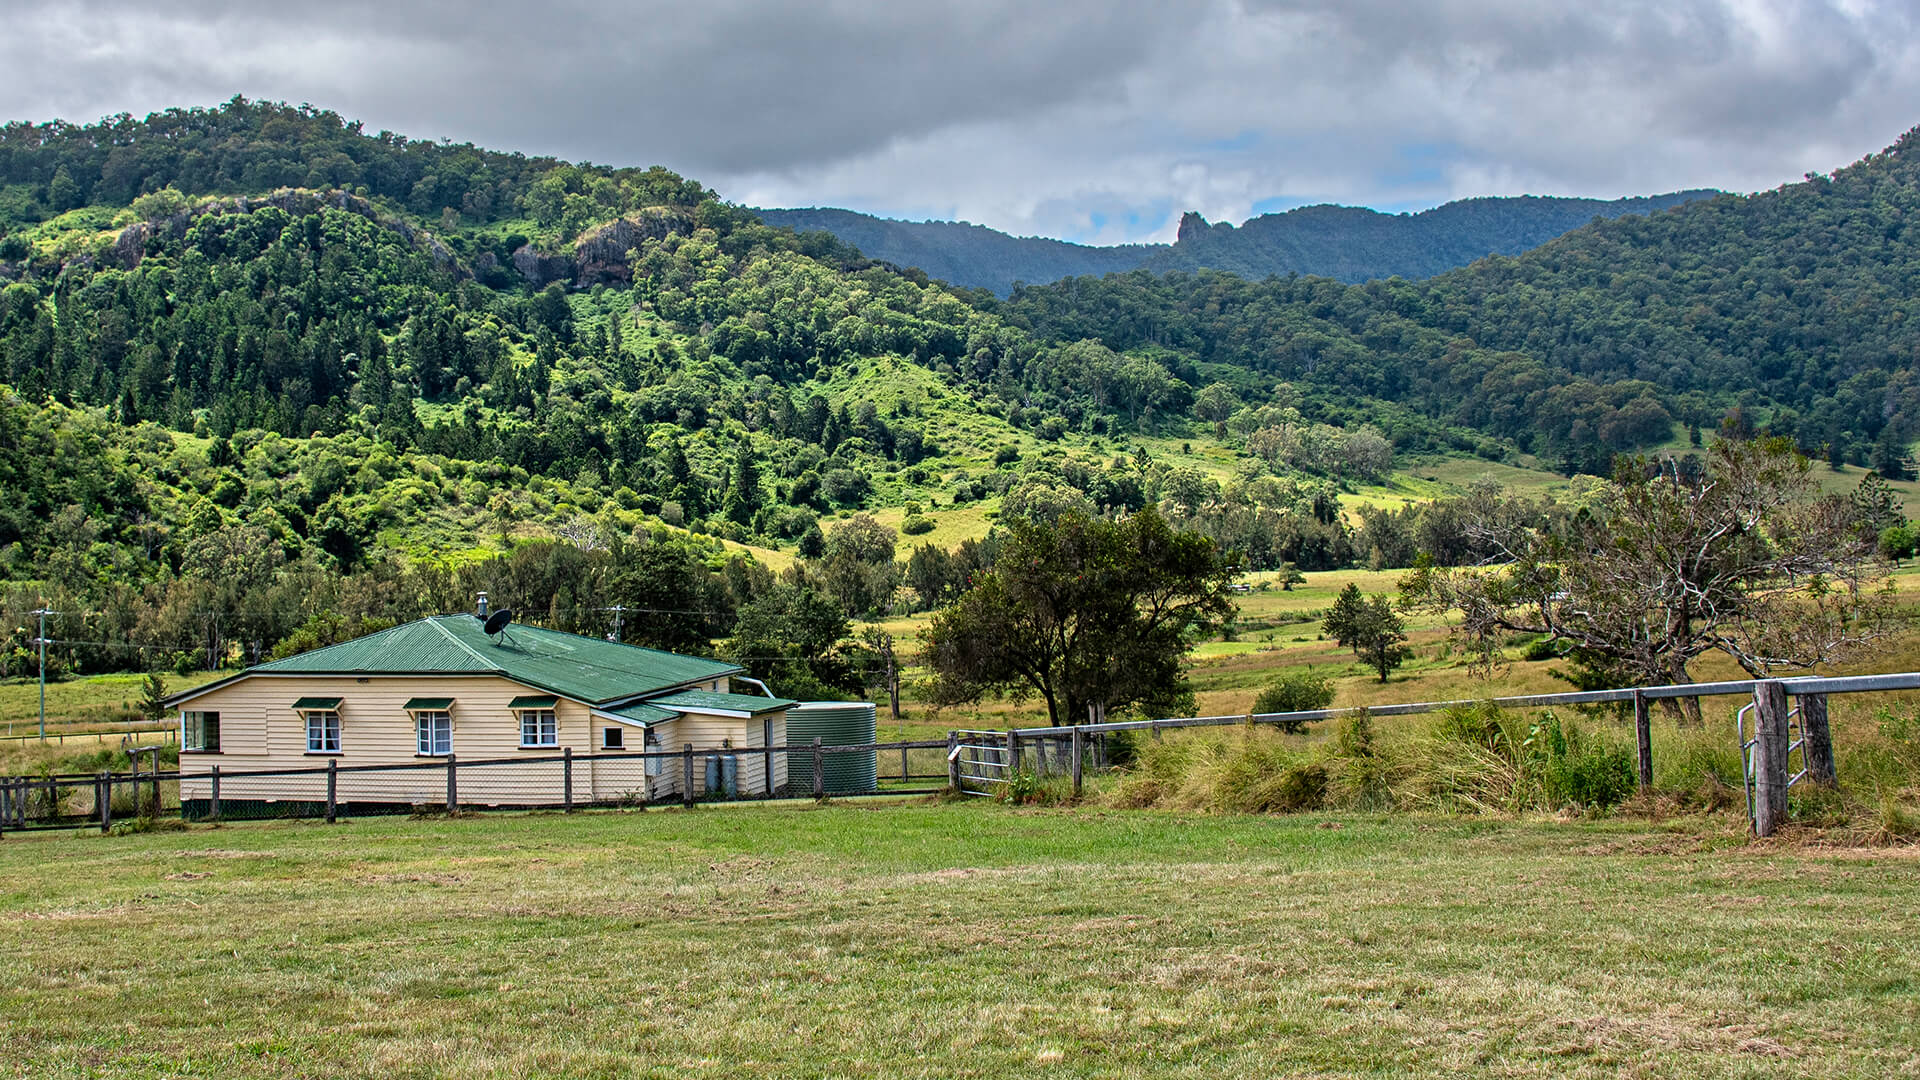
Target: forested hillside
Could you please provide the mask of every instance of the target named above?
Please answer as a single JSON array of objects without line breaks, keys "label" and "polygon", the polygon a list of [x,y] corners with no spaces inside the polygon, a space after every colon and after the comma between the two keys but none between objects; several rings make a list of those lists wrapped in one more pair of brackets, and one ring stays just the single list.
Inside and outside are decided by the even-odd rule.
[{"label": "forested hillside", "polygon": [[874,259],[923,271],[930,277],[967,288],[984,288],[1004,297],[1016,282],[1047,283],[1066,277],[1129,271],[1142,265],[1167,245],[1147,244],[1090,246],[1042,237],[1017,237],[979,225],[960,222],[900,221],[834,208],[758,209],[753,212],[768,224],[800,231],[825,231]]},{"label": "forested hillside", "polygon": [[1920,235],[1909,224],[1920,211],[1920,133],[1909,132],[1895,146],[1844,169],[1750,196],[1723,195],[1658,214],[1596,222],[1521,256],[1488,259],[1423,282],[1379,281],[1352,286],[1306,277],[1254,282],[1219,272],[1155,276],[1145,271],[1024,289],[991,308],[1041,338],[1093,337],[1118,350],[1156,349],[1277,379],[1343,387],[1353,394],[1406,402],[1434,419],[1472,427],[1558,460],[1597,470],[1609,454],[1667,439],[1674,421],[1711,431],[1725,421],[1739,434],[1758,428],[1794,437],[1806,452],[1898,472],[1920,419],[1915,363],[1920,356]]},{"label": "forested hillside", "polygon": [[[1791,433],[1809,450],[1899,469],[1913,428],[1914,139],[1827,178],[1588,226],[1525,256],[1487,260],[1421,283],[1135,272],[1020,289],[1004,301],[871,260],[827,234],[775,228],[666,169],[607,169],[367,133],[329,112],[235,99],[225,106],[80,126],[12,124],[0,129],[0,436],[0,462],[0,568],[10,617],[45,601],[102,620],[84,639],[122,643],[68,662],[137,664],[161,651],[229,660],[450,603],[485,583],[553,625],[604,632],[613,604],[693,618],[628,621],[621,633],[654,642],[732,641],[737,656],[820,655],[837,641],[835,618],[939,602],[994,550],[914,546],[942,521],[965,519],[977,539],[997,517],[1158,507],[1182,527],[1214,535],[1250,569],[1468,557],[1456,517],[1343,512],[1341,494],[1388,480],[1408,456],[1463,453],[1605,472],[1612,454],[1665,444],[1690,426]],[[620,576],[638,549],[659,550],[677,571]],[[9,617],[10,651],[23,647],[25,619]],[[845,664],[804,676],[845,684]]]},{"label": "forested hillside", "polygon": [[1006,296],[1016,283],[1045,284],[1068,277],[1106,274],[1144,268],[1153,271],[1216,269],[1254,279],[1292,274],[1323,276],[1349,282],[1393,277],[1426,278],[1491,254],[1518,254],[1598,218],[1650,213],[1716,194],[1709,191],[1689,191],[1657,196],[1614,200],[1528,196],[1466,199],[1413,214],[1385,214],[1365,208],[1323,205],[1258,216],[1236,228],[1226,221],[1209,225],[1197,212],[1184,215],[1176,243],[1090,246],[1039,237],[1017,237],[969,223],[896,221],[840,209],[754,210],[766,223],[802,231],[824,230],[869,256],[899,266],[919,269],[937,279]]}]

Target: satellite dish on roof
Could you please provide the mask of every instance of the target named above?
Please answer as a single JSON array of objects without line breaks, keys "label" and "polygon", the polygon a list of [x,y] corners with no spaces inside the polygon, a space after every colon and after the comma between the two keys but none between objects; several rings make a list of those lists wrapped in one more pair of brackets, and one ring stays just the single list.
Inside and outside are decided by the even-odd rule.
[{"label": "satellite dish on roof", "polygon": [[483,631],[489,635],[499,635],[513,619],[513,611],[509,608],[502,608],[488,615],[483,625]]}]

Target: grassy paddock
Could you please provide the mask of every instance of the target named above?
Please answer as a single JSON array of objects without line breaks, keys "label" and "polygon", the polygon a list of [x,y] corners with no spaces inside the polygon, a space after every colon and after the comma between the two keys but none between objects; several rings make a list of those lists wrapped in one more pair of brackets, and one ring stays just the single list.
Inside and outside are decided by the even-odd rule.
[{"label": "grassy paddock", "polygon": [[1669,827],[1423,818],[1198,816],[1144,811],[1022,810],[971,802],[557,815],[236,826],[128,836],[44,835],[0,840],[0,1035],[7,1074],[22,1076],[780,1076],[1369,1076],[1448,1072],[1506,1076],[1888,1076],[1919,1068],[1920,874],[1912,852],[1752,845],[1701,819]]}]

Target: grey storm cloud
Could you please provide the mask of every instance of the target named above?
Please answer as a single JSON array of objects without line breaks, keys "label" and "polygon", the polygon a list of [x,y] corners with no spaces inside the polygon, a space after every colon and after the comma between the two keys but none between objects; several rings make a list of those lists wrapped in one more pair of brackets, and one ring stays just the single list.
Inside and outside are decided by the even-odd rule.
[{"label": "grey storm cloud", "polygon": [[842,0],[806,5],[748,0],[695,3],[430,3],[423,0],[341,0],[325,5],[105,0],[2,0],[9,28],[0,45],[0,118],[75,120],[246,96],[310,102],[397,132],[617,164],[667,164],[751,205],[843,205],[902,216],[955,216],[1018,231],[1105,241],[1165,236],[1185,208],[1228,219],[1311,200],[1399,206],[1522,191],[1610,196],[1700,186],[1758,189],[1851,161],[1920,122],[1920,52],[1911,0],[1602,0],[1572,5],[1508,0],[1073,0],[936,4]]}]

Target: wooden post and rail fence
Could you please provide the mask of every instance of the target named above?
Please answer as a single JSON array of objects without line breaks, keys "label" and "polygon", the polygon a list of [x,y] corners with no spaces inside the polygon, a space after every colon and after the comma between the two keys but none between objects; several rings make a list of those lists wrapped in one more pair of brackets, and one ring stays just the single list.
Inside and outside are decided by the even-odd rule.
[{"label": "wooden post and rail fence", "polygon": [[[801,745],[666,750],[592,755],[587,763],[637,760],[647,764],[646,792],[651,792],[654,766],[679,762],[677,791],[667,796],[691,807],[698,797],[695,757],[759,755],[763,768],[762,790],[746,797],[775,799],[775,754],[811,759],[810,791],[785,791],[788,798],[921,793],[883,786],[864,792],[828,791],[825,765],[829,754],[900,752],[902,782],[912,779],[909,751],[944,750],[944,770],[918,774],[962,793],[989,794],[1028,768],[1068,775],[1076,795],[1082,791],[1086,769],[1104,767],[1104,739],[1113,732],[1146,731],[1158,740],[1166,730],[1244,724],[1290,726],[1365,712],[1374,717],[1409,715],[1483,704],[1509,709],[1605,704],[1630,706],[1634,724],[1637,780],[1643,791],[1653,784],[1651,704],[1663,700],[1736,696],[1748,697],[1735,719],[1754,833],[1769,836],[1787,819],[1789,788],[1800,783],[1832,786],[1837,782],[1829,719],[1829,700],[1832,695],[1920,690],[1920,671],[1880,675],[1750,680],[1378,705],[1364,708],[1153,719],[986,731],[952,730],[944,739],[828,746],[818,738]],[[366,804],[341,799],[343,784],[362,774],[444,773],[444,807],[449,814],[480,806],[547,806],[572,811],[577,806],[575,757],[570,748],[550,757],[460,761],[452,753],[432,762],[345,766],[332,759],[324,767],[256,770],[161,771],[157,754],[146,772],[0,777],[0,831],[84,825],[112,828],[115,790],[132,793],[131,810],[137,817],[163,812],[162,783],[191,782],[206,793],[195,813],[217,819],[223,815],[223,783],[230,794],[236,781],[257,794],[261,779],[306,777],[324,785],[313,815],[336,821],[344,806],[363,812]],[[461,773],[475,773],[484,793],[487,778],[544,762],[557,766],[560,791],[532,784],[525,800],[478,793],[471,808],[461,800]],[[79,810],[72,800],[92,787],[92,805]],[[438,800],[417,782],[408,782],[423,793],[412,805]],[[314,796],[287,794],[288,801],[314,800]],[[1797,752],[1801,767],[1789,764]],[[631,794],[619,804],[634,805]]]}]

